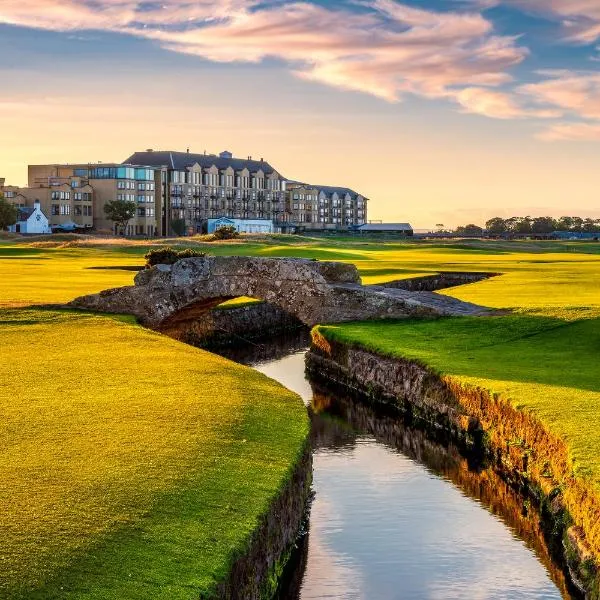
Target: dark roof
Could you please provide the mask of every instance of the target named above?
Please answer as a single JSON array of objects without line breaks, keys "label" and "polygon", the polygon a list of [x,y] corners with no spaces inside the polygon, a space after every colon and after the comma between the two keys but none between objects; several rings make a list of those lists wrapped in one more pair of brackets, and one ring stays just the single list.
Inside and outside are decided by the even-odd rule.
[{"label": "dark roof", "polygon": [[209,168],[214,164],[219,170],[224,170],[231,166],[235,171],[240,171],[246,168],[251,172],[256,172],[261,169],[268,175],[272,174],[275,170],[269,163],[265,161],[223,157],[214,155],[196,154],[184,152],[166,151],[147,151],[143,152],[136,152],[124,161],[124,163],[134,165],[144,165],[157,167],[166,166],[171,169],[178,170],[183,170],[197,163],[204,168]]},{"label": "dark roof", "polygon": [[27,221],[32,214],[34,213],[35,209],[36,208],[30,207],[22,207],[18,209],[18,221]]},{"label": "dark roof", "polygon": [[413,230],[411,225],[407,223],[369,223],[358,226],[361,231],[411,231]]},{"label": "dark roof", "polygon": [[303,186],[307,188],[316,189],[320,192],[322,192],[329,196],[336,193],[341,196],[348,194],[355,197],[361,195],[355,191],[351,189],[346,187],[326,186],[306,183],[302,182],[294,181],[289,181],[290,184]]}]

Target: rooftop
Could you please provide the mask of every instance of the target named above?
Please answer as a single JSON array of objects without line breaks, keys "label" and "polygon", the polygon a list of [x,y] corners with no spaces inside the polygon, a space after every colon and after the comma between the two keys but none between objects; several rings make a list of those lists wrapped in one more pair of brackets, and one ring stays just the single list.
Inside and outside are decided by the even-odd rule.
[{"label": "rooftop", "polygon": [[308,188],[315,189],[328,195],[336,193],[340,196],[348,194],[355,197],[361,195],[357,192],[349,188],[345,187],[327,186],[296,181],[288,181],[289,184],[302,186]]},{"label": "rooftop", "polygon": [[411,225],[407,223],[369,223],[360,226],[359,229],[362,231],[412,231],[413,229]]},{"label": "rooftop", "polygon": [[151,165],[157,167],[164,166],[176,170],[183,170],[197,163],[204,168],[209,168],[214,165],[221,170],[231,167],[236,171],[240,171],[245,168],[252,172],[256,172],[261,169],[265,174],[269,175],[277,171],[265,160],[242,159],[233,157],[230,152],[223,152],[219,155],[209,154],[204,153],[200,154],[185,152],[148,150],[143,152],[137,152],[127,158],[125,162],[131,164],[138,164]]}]

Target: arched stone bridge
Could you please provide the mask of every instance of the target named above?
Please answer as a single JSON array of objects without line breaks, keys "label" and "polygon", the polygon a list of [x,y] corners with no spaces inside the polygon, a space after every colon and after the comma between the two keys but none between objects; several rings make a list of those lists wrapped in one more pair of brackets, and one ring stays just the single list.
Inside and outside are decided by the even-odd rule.
[{"label": "arched stone bridge", "polygon": [[80,297],[69,304],[73,307],[112,313],[122,313],[134,315],[143,323],[156,329],[165,330],[196,318],[218,304],[235,297],[248,296],[266,301],[293,315],[308,326],[322,323],[391,318],[480,315],[491,314],[488,309],[430,292],[414,292],[377,286],[362,286],[356,266],[337,262],[320,262],[303,259],[289,259],[209,256],[202,258],[182,259],[173,265],[160,265],[137,273],[134,286],[107,290],[98,294]]}]

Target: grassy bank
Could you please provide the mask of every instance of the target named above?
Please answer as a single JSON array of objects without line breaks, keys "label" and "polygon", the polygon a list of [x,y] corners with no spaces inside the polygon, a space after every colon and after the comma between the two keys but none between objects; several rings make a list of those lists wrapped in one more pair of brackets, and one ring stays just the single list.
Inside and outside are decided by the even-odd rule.
[{"label": "grassy bank", "polygon": [[[568,509],[576,524],[584,528],[593,557],[600,559],[600,372],[598,366],[600,343],[600,263],[597,245],[479,243],[463,247],[426,245],[405,250],[406,265],[413,269],[419,265],[432,270],[477,270],[504,273],[500,277],[447,290],[442,293],[491,307],[513,309],[513,314],[490,318],[449,318],[432,321],[409,321],[354,323],[319,327],[317,331],[330,340],[371,350],[378,354],[414,361],[437,373],[457,394],[467,413],[474,414],[485,404],[488,415],[481,413],[481,418],[496,429],[489,433],[500,444],[498,430],[511,412],[502,407],[510,407],[532,417],[519,424],[523,435],[502,442],[529,451],[524,442],[525,437],[536,438],[536,422],[564,445],[566,456],[552,455],[552,448],[533,447],[533,452],[548,459],[546,465],[538,465],[542,484],[560,485]],[[397,265],[395,256],[388,264],[389,274]]]},{"label": "grassy bank", "polygon": [[90,269],[132,263],[132,255],[117,249],[47,249],[8,244],[0,247],[0,342],[6,356],[0,366],[0,473],[0,529],[3,533],[0,557],[0,598],[91,598],[143,598],[188,599],[210,596],[218,582],[225,579],[234,560],[243,554],[258,523],[285,484],[304,447],[308,426],[305,410],[298,397],[256,372],[140,328],[128,319],[42,309],[26,305],[65,301],[79,294],[131,283],[133,272]]},{"label": "grassy bank", "polygon": [[[600,334],[600,244],[563,242],[406,242],[390,243],[276,236],[264,239],[244,239],[234,243],[210,244],[193,240],[177,241],[216,254],[315,258],[323,260],[340,260],[356,264],[367,284],[445,271],[487,271],[503,274],[487,281],[446,290],[442,293],[491,307],[513,309],[514,315],[484,319],[473,318],[349,324],[319,328],[325,336],[351,344],[359,344],[383,354],[417,360],[460,386],[488,390],[519,410],[531,414],[565,443],[575,479],[594,501],[600,491],[600,372],[597,366]],[[215,398],[223,398],[220,380],[224,373],[234,378],[250,377],[233,367],[216,366],[200,352],[157,338],[167,354],[148,371],[143,367],[149,356],[138,353],[154,335],[132,325],[100,317],[78,316],[25,310],[8,310],[34,303],[63,302],[80,295],[115,286],[132,284],[132,271],[89,269],[93,267],[141,266],[148,242],[99,242],[95,240],[70,240],[40,245],[21,240],[0,244],[0,277],[11,284],[0,287],[0,307],[4,306],[0,335],[8,335],[10,331],[42,328],[49,341],[35,335],[26,343],[26,334],[11,333],[9,342],[24,352],[9,380],[29,368],[30,348],[46,362],[56,353],[55,372],[69,375],[68,383],[109,358],[114,366],[131,376],[133,363],[135,389],[156,391],[179,389],[185,396],[200,388],[204,398],[215,384]],[[274,404],[267,398],[246,399],[245,385],[228,384],[225,401],[238,401],[257,410],[256,432],[281,414],[269,412]],[[306,427],[301,421],[281,424],[281,430],[264,429],[287,453],[278,464],[280,477]],[[69,342],[84,325],[83,320],[97,328],[90,330],[94,350],[59,362],[65,351],[76,352]],[[591,539],[596,555],[600,557],[599,515],[582,513],[581,495],[571,497],[572,513],[596,527],[597,539]],[[137,353],[112,345],[115,334],[125,331],[139,341]],[[178,375],[191,352],[209,371]],[[181,498],[183,486],[177,485],[168,492],[147,491],[150,505],[164,497]],[[37,396],[22,390],[29,409],[53,378],[49,370],[44,381],[35,385]],[[230,426],[225,425],[213,447],[218,456],[225,456]],[[197,482],[213,473],[217,480],[222,476],[207,464]],[[263,500],[274,488],[270,478],[263,481]],[[300,428],[292,430],[289,447],[284,441],[285,426]],[[64,400],[74,396],[63,389],[50,388]],[[83,562],[87,573],[103,572],[99,567]],[[71,568],[66,558],[53,572]],[[132,516],[133,529],[147,520]],[[139,545],[135,551],[123,551],[125,556],[139,557]],[[214,428],[225,415],[210,417]],[[208,564],[224,565],[223,555]],[[76,556],[96,556],[76,549]],[[200,449],[191,461],[202,461]],[[122,389],[131,387],[123,375]],[[273,388],[269,395],[274,398],[281,394]],[[92,384],[101,386],[102,376]],[[232,474],[232,490],[237,483]]]}]

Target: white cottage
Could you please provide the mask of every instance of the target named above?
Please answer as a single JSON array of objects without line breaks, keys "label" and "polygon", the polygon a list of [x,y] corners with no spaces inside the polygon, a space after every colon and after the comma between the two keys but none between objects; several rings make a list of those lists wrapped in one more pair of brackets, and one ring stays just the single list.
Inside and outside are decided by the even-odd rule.
[{"label": "white cottage", "polygon": [[48,234],[52,233],[48,219],[41,209],[40,200],[36,200],[33,207],[22,207],[18,209],[18,218],[17,223],[9,228],[10,232],[25,234]]}]

